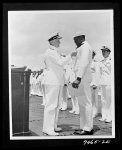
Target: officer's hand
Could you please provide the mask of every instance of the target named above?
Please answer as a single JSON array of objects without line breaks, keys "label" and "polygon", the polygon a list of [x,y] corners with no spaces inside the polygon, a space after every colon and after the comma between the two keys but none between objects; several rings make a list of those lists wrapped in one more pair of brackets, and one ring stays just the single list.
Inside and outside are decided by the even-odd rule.
[{"label": "officer's hand", "polygon": [[77,52],[72,52],[71,54],[71,58],[72,57],[77,55]]}]

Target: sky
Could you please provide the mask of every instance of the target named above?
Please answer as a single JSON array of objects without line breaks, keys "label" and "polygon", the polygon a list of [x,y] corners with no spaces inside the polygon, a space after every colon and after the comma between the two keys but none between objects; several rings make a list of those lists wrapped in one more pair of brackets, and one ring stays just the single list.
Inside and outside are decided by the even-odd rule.
[{"label": "sky", "polygon": [[104,45],[110,47],[112,50],[113,41],[112,36],[113,38],[113,33],[112,10],[106,10],[98,11],[100,10],[82,11],[84,10],[76,11],[74,10],[70,11],[66,10],[68,11],[9,11],[8,14],[8,24],[9,52],[9,61],[11,65],[20,66],[26,66],[31,69],[33,70],[43,68],[43,56],[45,52],[48,48],[49,47],[48,38],[51,35],[58,32],[60,36],[62,36],[61,42],[60,49],[61,52],[66,54],[70,53],[75,50],[76,45],[75,45],[73,40],[73,36],[78,32],[82,33],[86,35],[86,39],[92,47],[97,53],[97,59],[102,59],[100,48]]}]

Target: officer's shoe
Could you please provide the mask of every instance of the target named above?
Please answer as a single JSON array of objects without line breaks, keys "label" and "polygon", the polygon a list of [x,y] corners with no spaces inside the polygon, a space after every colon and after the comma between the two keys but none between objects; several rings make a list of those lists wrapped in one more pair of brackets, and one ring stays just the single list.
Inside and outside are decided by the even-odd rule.
[{"label": "officer's shoe", "polygon": [[60,127],[54,129],[56,133],[57,132],[61,132],[62,130],[62,128],[58,128]]},{"label": "officer's shoe", "polygon": [[75,130],[74,135],[93,135],[93,128],[91,131],[87,131],[83,130],[76,131]]}]

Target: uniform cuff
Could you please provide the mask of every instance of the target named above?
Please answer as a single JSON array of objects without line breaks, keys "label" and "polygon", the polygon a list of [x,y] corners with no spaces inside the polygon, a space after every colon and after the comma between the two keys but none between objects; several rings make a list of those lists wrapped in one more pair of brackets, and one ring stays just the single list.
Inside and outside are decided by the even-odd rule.
[{"label": "uniform cuff", "polygon": [[77,79],[80,83],[81,79],[80,76],[79,78],[78,76]]}]

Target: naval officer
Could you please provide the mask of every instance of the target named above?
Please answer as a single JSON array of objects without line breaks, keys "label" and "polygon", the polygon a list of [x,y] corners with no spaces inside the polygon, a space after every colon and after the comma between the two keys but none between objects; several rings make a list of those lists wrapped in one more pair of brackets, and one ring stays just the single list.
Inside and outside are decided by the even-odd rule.
[{"label": "naval officer", "polygon": [[58,33],[53,35],[48,39],[50,45],[49,50],[48,48],[45,54],[45,59],[46,69],[44,74],[43,83],[45,86],[45,102],[44,112],[43,129],[43,133],[46,133],[47,135],[51,135],[55,136],[60,134],[59,133],[62,129],[58,127],[57,128],[58,115],[61,101],[62,95],[62,89],[64,85],[64,65],[65,65],[70,61],[72,56],[76,56],[78,54],[75,52],[73,52],[65,57],[60,57],[60,55],[58,51],[58,49],[60,45],[60,39],[63,37],[60,37]]},{"label": "naval officer", "polygon": [[102,90],[101,94],[102,108],[102,118],[98,119],[101,121],[105,121],[107,123],[112,121],[112,116],[111,109],[112,105],[111,96],[111,60],[110,55],[111,51],[108,47],[104,46],[100,49],[102,50],[102,54],[104,58],[101,62],[100,64],[100,68],[101,74],[100,81],[99,83],[101,87],[101,92]]},{"label": "naval officer", "polygon": [[90,84],[92,80],[91,68],[90,68],[92,60],[92,51],[91,47],[87,41],[85,39],[85,35],[79,34],[74,37],[74,41],[77,47],[77,58],[75,68],[76,75],[76,79],[72,84],[73,87],[75,88],[79,88],[81,91],[81,95],[79,95],[77,96],[79,105],[80,113],[80,129],[75,131],[74,134],[75,135],[89,135],[93,134],[93,125],[92,108],[92,98]]}]

